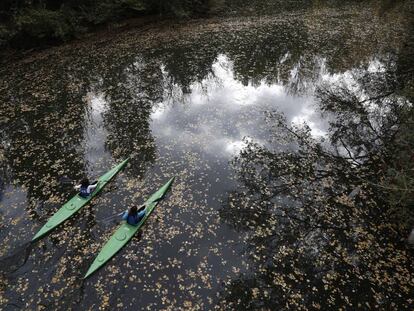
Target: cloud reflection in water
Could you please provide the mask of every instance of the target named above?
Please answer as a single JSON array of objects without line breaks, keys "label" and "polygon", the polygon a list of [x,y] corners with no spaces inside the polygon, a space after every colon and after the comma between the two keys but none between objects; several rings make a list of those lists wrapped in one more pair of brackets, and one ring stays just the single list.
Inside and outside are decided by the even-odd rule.
[{"label": "cloud reflection in water", "polygon": [[[282,84],[269,84],[262,82],[257,86],[250,83],[246,86],[235,78],[232,61],[225,55],[220,53],[212,67],[213,73],[200,82],[193,83],[190,87],[191,93],[183,94],[177,85],[173,85],[168,93],[166,93],[162,102],[155,105],[151,116],[153,133],[162,144],[172,140],[180,145],[180,149],[194,148],[207,153],[222,157],[230,158],[246,146],[242,139],[246,137],[260,143],[265,141],[270,125],[264,123],[264,112],[270,110],[276,110],[284,114],[289,123],[301,123],[306,122],[315,136],[324,136],[327,130],[327,124],[314,108],[312,95],[299,96],[290,94]],[[169,81],[168,72],[164,72],[164,80]]]}]

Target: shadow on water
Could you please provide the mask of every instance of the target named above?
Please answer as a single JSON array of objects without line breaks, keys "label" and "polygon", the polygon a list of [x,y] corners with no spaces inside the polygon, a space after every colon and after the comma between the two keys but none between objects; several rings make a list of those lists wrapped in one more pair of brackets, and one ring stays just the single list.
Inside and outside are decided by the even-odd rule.
[{"label": "shadow on water", "polygon": [[11,255],[4,258],[0,258],[0,273],[6,276],[7,278],[7,275],[14,272],[24,265],[27,261],[29,257],[33,247],[33,245],[31,242],[27,242],[27,243],[21,246]]}]

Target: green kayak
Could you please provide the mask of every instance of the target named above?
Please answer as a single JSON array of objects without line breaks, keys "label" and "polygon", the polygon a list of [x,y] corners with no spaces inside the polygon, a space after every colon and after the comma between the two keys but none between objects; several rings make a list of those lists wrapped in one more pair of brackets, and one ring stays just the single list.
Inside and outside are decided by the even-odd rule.
[{"label": "green kayak", "polygon": [[78,195],[78,194],[73,197],[58,210],[37,233],[32,240],[33,241],[43,236],[50,231],[58,226],[63,222],[69,218],[78,211],[84,206],[103,189],[106,184],[126,165],[129,160],[129,157],[103,175],[98,179],[98,184],[96,188],[92,194],[88,197],[84,198]]},{"label": "green kayak", "polygon": [[123,223],[110,238],[106,244],[103,247],[100,252],[97,256],[87,272],[84,277],[84,279],[92,274],[102,266],[118,252],[134,235],[144,224],[147,219],[150,215],[159,201],[163,197],[170,187],[175,177],[173,177],[156,192],[144,203],[146,206],[145,211],[145,215],[141,221],[136,226],[130,225],[127,223]]}]

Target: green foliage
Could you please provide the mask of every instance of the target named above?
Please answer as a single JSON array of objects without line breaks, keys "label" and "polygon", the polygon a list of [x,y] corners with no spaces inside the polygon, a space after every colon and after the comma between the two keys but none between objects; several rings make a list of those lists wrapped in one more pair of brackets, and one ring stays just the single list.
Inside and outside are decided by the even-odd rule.
[{"label": "green foliage", "polygon": [[0,16],[6,22],[0,23],[0,47],[12,42],[15,47],[36,46],[47,40],[54,40],[63,41],[71,38],[93,26],[104,24],[108,22],[139,15],[157,14],[164,15],[170,15],[178,17],[186,17],[208,13],[209,5],[209,0],[174,0],[170,1],[164,0],[157,1],[145,0],[119,0],[85,1],[71,0],[49,1],[19,1],[8,1],[0,5]]},{"label": "green foliage", "polygon": [[187,17],[194,15],[201,15],[206,14],[209,10],[209,0],[162,0],[156,1],[146,0],[147,5],[151,10],[160,14],[161,15],[172,15],[180,18]]},{"label": "green foliage", "polygon": [[53,11],[45,9],[29,9],[24,11],[15,18],[15,25],[19,33],[33,38],[51,38],[66,39],[74,30],[69,20],[59,11]]},{"label": "green foliage", "polygon": [[125,8],[131,9],[138,12],[142,12],[146,10],[147,8],[147,6],[143,1],[139,0],[122,0],[121,3]]},{"label": "green foliage", "polygon": [[2,25],[0,25],[0,46],[2,46],[6,44],[10,39],[12,37],[12,33],[6,26]]},{"label": "green foliage", "polygon": [[96,3],[84,3],[77,6],[72,7],[72,10],[77,12],[79,20],[86,25],[90,24],[95,25],[102,24],[109,21],[121,18],[127,16],[131,16],[135,14],[146,13],[147,7],[144,1],[140,0],[107,0],[103,1],[100,1]]}]

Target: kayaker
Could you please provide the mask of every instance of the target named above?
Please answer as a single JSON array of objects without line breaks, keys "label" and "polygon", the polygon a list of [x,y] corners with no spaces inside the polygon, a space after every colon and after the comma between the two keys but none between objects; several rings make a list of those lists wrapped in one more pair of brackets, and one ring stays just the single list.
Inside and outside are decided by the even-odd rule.
[{"label": "kayaker", "polygon": [[75,189],[79,191],[79,195],[84,198],[88,197],[95,189],[97,187],[98,181],[93,182],[95,183],[90,184],[88,178],[84,178],[81,182],[81,184],[74,187]]},{"label": "kayaker", "polygon": [[125,219],[128,224],[136,226],[142,219],[145,215],[145,210],[146,206],[144,205],[143,205],[138,208],[138,207],[134,205],[135,206],[130,207],[127,211],[126,210],[122,216],[122,218],[124,221]]}]

